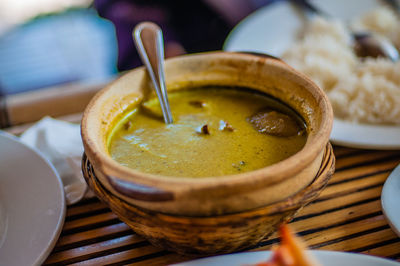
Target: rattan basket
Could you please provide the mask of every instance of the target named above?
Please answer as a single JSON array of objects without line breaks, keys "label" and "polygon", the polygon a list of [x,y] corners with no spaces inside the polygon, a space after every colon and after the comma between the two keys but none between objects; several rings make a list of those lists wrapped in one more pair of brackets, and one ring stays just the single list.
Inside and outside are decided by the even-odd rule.
[{"label": "rattan basket", "polygon": [[316,198],[327,183],[334,172],[335,164],[335,159],[331,145],[328,143],[325,149],[323,160],[317,175],[311,184],[294,195],[281,201],[253,210],[225,215],[201,217],[194,217],[174,215],[148,210],[128,203],[109,192],[96,178],[92,166],[87,157],[83,156],[82,170],[85,178],[90,187],[101,200],[108,205],[115,214],[138,234],[143,236],[155,245],[181,254],[215,254],[228,253],[245,249],[253,246],[273,233],[280,223],[290,221],[300,209]]}]

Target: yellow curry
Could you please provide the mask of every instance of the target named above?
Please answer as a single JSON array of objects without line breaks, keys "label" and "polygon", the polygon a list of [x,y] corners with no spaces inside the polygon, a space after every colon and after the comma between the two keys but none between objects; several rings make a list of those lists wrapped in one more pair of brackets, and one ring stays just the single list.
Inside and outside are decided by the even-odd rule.
[{"label": "yellow curry", "polygon": [[159,102],[154,99],[143,104],[122,120],[118,125],[109,141],[109,152],[113,159],[123,165],[143,172],[160,175],[182,177],[205,177],[235,174],[262,168],[285,159],[300,150],[306,142],[306,131],[304,123],[295,112],[278,101],[266,95],[249,90],[229,88],[200,88],[173,92],[169,94],[169,100],[175,123],[169,125],[165,124],[159,111]]}]

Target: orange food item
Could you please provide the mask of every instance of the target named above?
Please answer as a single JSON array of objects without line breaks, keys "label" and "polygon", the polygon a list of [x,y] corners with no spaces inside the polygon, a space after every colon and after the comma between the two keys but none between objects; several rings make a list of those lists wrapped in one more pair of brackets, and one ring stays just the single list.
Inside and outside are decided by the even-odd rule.
[{"label": "orange food item", "polygon": [[273,247],[271,259],[268,261],[259,263],[254,266],[316,266],[321,265],[315,261],[315,259],[305,252],[307,247],[303,241],[292,232],[288,225],[284,224],[279,229],[281,241],[280,245]]}]

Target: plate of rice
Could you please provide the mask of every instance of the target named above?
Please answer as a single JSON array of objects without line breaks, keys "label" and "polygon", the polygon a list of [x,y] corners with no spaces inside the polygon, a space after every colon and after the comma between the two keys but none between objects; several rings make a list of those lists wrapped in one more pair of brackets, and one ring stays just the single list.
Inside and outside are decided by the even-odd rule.
[{"label": "plate of rice", "polygon": [[299,71],[304,73],[320,86],[327,94],[332,104],[335,117],[331,140],[335,144],[358,148],[377,149],[400,149],[400,62],[393,62],[386,58],[362,58],[357,57],[352,47],[350,28],[356,31],[367,30],[386,37],[400,50],[400,18],[387,6],[383,5],[381,1],[375,0],[338,1],[321,0],[312,2],[319,8],[330,15],[329,19],[316,16],[309,21],[303,13],[287,1],[278,1],[264,7],[251,14],[235,27],[226,40],[223,50],[232,51],[250,51],[268,54],[279,57]]}]

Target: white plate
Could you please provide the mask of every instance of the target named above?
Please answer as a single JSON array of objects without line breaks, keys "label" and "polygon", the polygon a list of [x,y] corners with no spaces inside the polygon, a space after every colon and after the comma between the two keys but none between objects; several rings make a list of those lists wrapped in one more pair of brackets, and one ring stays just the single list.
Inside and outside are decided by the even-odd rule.
[{"label": "white plate", "polygon": [[60,178],[53,167],[40,155],[34,150],[23,144],[15,137],[0,131],[0,231],[2,235],[0,241],[0,265],[40,265],[47,257],[53,248],[60,234],[63,225],[66,210],[63,186]]},{"label": "white plate", "polygon": [[[296,40],[296,36],[299,30],[304,24],[302,15],[287,1],[279,1],[262,8],[258,10],[246,18],[235,27],[229,35],[224,45],[224,50],[231,51],[249,51],[265,53],[278,57]],[[374,149],[400,149],[400,126],[390,126],[366,125],[346,122],[335,118],[334,127],[331,136],[331,141],[337,144],[352,147]],[[311,1],[321,9],[332,16],[346,20],[372,9],[380,5],[379,0],[338,0],[334,1],[328,0]]]},{"label": "white plate", "polygon": [[385,182],[382,192],[381,198],[382,208],[384,214],[393,230],[400,236],[400,206],[399,208],[400,200],[400,166],[399,164],[389,176]]},{"label": "white plate", "polygon": [[[323,266],[378,266],[399,266],[400,263],[390,260],[372,256],[359,254],[351,253],[328,251],[310,251]],[[211,257],[175,264],[181,266],[198,266],[202,265],[213,266],[227,265],[232,266],[238,266],[249,265],[257,263],[264,262],[269,259],[271,252],[269,251],[260,251],[258,252],[247,252]]]}]

